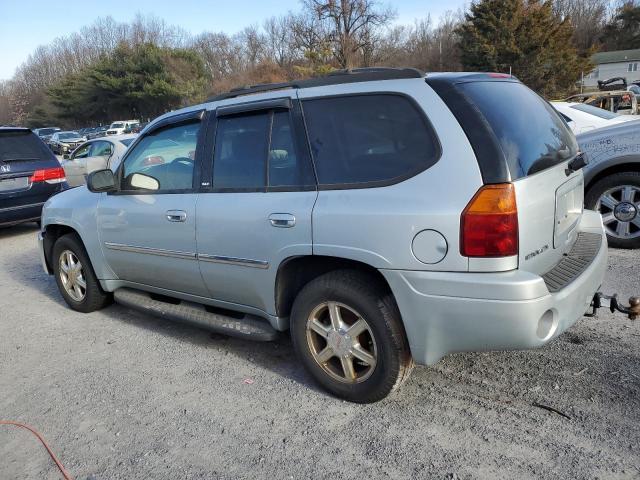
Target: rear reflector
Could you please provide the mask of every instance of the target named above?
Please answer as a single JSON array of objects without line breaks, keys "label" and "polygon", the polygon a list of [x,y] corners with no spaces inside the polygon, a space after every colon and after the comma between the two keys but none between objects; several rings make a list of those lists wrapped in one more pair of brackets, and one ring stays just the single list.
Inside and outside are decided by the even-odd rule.
[{"label": "rear reflector", "polygon": [[518,226],[517,209],[514,186],[506,182],[505,184],[487,185],[481,188],[471,200],[461,215],[461,255],[469,257],[502,257],[518,255]]},{"label": "rear reflector", "polygon": [[59,167],[55,168],[51,168],[47,169],[36,170],[30,178],[31,183],[45,182],[50,184],[61,183],[66,181],[65,173],[63,167]]}]

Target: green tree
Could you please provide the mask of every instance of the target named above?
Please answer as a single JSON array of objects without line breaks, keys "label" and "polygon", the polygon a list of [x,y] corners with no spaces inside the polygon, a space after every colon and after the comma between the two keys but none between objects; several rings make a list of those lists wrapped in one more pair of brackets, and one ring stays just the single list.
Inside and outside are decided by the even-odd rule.
[{"label": "green tree", "polygon": [[620,7],[611,22],[606,25],[603,31],[602,39],[606,50],[616,50],[635,49],[640,48],[640,5],[634,5],[634,2],[627,2]]},{"label": "green tree", "polygon": [[587,72],[592,70],[588,56],[580,56],[572,41],[573,32],[571,24],[568,18],[561,20],[553,13],[551,1],[528,0],[483,0],[471,5],[470,12],[465,15],[465,20],[457,30],[460,40],[459,45],[462,65],[467,70],[507,72],[511,69],[512,73],[533,89],[546,96],[556,95],[572,90],[583,71]]},{"label": "green tree", "polygon": [[113,53],[104,57],[94,65],[86,68],[80,72],[66,77],[49,91],[49,96],[53,105],[57,108],[60,117],[72,123],[85,123],[89,121],[108,121],[117,117],[138,118],[152,118],[160,114],[203,99],[206,82],[206,76],[203,62],[195,52],[182,49],[162,48],[152,44],[147,44],[131,47],[122,44],[115,49]]}]

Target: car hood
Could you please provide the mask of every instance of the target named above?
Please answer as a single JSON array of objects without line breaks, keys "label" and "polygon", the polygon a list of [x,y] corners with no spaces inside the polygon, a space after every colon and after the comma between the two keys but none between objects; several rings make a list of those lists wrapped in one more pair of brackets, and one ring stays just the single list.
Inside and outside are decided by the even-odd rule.
[{"label": "car hood", "polygon": [[75,143],[79,142],[84,141],[84,138],[82,137],[72,137],[74,138],[70,138],[60,139],[59,142],[62,143]]}]

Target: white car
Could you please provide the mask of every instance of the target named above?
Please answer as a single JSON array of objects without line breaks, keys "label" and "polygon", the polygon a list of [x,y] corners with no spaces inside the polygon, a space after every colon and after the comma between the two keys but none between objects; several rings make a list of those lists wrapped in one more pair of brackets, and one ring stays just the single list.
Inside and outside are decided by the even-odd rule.
[{"label": "white car", "polygon": [[120,162],[122,156],[130,144],[137,138],[138,134],[129,134],[125,135],[116,135],[108,137],[102,137],[90,140],[84,143],[74,150],[71,155],[65,155],[61,164],[64,169],[68,184],[72,187],[83,185],[86,183],[86,177],[93,171],[109,168],[115,171]]},{"label": "white car", "polygon": [[121,121],[116,121],[112,123],[106,133],[107,136],[117,135],[121,135],[125,133],[125,131],[136,126],[141,123],[137,120],[125,120]]},{"label": "white car", "polygon": [[575,134],[583,133],[595,129],[610,126],[619,123],[629,121],[637,121],[639,117],[627,115],[621,115],[590,105],[584,103],[570,102],[557,102],[555,101],[550,104],[561,114]]}]

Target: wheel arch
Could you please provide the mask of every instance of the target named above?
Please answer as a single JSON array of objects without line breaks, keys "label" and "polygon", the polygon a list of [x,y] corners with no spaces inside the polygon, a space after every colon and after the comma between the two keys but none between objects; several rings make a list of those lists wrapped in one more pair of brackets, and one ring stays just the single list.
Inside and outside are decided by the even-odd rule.
[{"label": "wheel arch", "polygon": [[606,163],[606,165],[599,166],[586,173],[585,177],[585,194],[600,180],[610,175],[627,171],[640,172],[640,155],[630,155],[616,158],[602,163]]},{"label": "wheel arch", "polygon": [[287,257],[280,264],[276,275],[275,290],[275,304],[276,314],[280,317],[288,317],[295,298],[306,284],[323,274],[337,270],[356,270],[366,274],[387,291],[393,295],[390,285],[378,269],[364,262],[342,257],[316,255]]},{"label": "wheel arch", "polygon": [[79,238],[82,243],[82,238],[77,230],[70,226],[63,224],[50,224],[45,226],[43,244],[45,260],[49,273],[53,274],[53,266],[51,262],[54,245],[59,238],[70,233],[75,233]]}]

